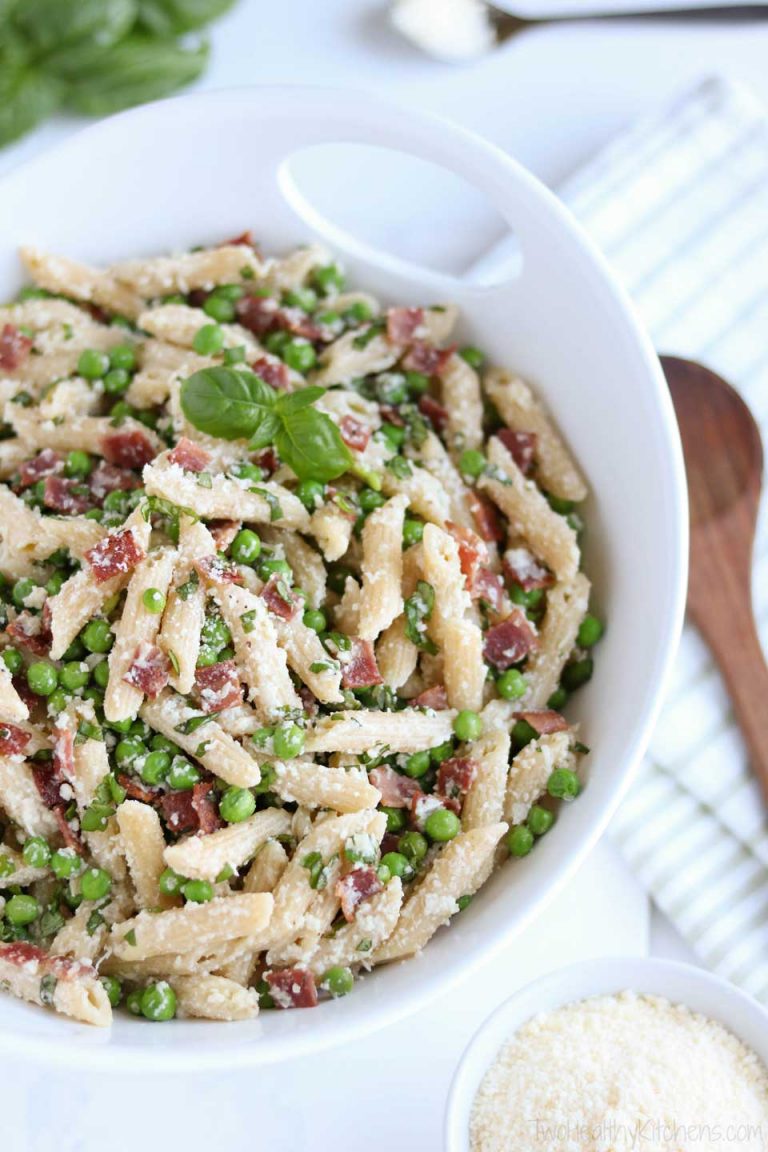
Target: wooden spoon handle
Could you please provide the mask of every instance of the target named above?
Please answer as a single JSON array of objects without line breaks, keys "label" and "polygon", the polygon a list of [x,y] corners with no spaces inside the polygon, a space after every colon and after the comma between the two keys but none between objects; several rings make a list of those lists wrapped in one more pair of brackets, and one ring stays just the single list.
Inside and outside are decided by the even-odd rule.
[{"label": "wooden spoon handle", "polygon": [[717,613],[709,612],[701,616],[694,611],[694,617],[711,649],[729,690],[736,718],[746,743],[752,768],[768,805],[768,666],[757,632],[749,598],[744,598],[737,607],[731,601],[730,610]]}]

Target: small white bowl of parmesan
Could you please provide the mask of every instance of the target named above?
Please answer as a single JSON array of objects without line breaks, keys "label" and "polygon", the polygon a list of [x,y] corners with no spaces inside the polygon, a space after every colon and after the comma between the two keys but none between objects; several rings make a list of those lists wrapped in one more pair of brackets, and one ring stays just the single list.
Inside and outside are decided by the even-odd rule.
[{"label": "small white bowl of parmesan", "polygon": [[764,1152],[768,1147],[768,1014],[755,1000],[720,978],[693,966],[655,959],[613,958],[583,962],[548,974],[517,992],[488,1016],[466,1048],[454,1078],[448,1099],[445,1138],[447,1152],[713,1152]]}]

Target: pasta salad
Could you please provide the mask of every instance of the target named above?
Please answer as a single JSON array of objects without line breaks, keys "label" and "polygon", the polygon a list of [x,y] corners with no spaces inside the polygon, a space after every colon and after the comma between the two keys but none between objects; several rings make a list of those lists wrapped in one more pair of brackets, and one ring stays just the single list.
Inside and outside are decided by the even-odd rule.
[{"label": "pasta salad", "polygon": [[266,259],[247,233],[223,245],[98,269],[27,247],[21,254],[33,284],[0,311],[0,979],[10,993],[91,1024],[109,1025],[115,1006],[157,1022],[180,1015],[238,1021],[267,1008],[307,1007],[349,993],[361,972],[417,953],[508,857],[526,856],[555,821],[559,804],[578,795],[584,746],[562,710],[569,694],[589,678],[602,623],[588,612],[590,583],[580,569],[578,504],[588,495],[584,479],[547,414],[525,381],[453,341],[454,307],[382,307],[371,295],[347,290],[340,267],[317,245]]}]

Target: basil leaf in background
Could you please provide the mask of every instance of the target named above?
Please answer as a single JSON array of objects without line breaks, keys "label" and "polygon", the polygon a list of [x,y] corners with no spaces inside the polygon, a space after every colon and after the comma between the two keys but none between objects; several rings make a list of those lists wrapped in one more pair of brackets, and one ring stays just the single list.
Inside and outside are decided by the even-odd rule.
[{"label": "basil leaf in background", "polygon": [[273,439],[278,426],[273,413],[276,395],[273,389],[252,373],[221,367],[200,370],[185,380],[181,388],[181,405],[186,418],[199,430],[223,439],[231,440],[256,436],[265,424],[271,426],[270,437],[261,444],[262,448]]},{"label": "basil leaf in background", "polygon": [[67,46],[83,41],[88,41],[103,49],[117,42],[131,29],[138,12],[137,0],[21,0],[16,9],[15,20],[17,27],[25,36],[33,48],[40,52],[55,51],[58,55]]},{"label": "basil leaf in background", "polygon": [[58,105],[60,96],[60,86],[55,79],[34,70],[26,70],[22,65],[16,66],[8,63],[4,52],[0,51],[0,147],[22,136],[55,110]]},{"label": "basil leaf in background", "polygon": [[173,41],[156,40],[140,35],[132,35],[97,57],[93,58],[89,67],[72,79],[64,94],[64,105],[70,109],[87,115],[104,116],[134,105],[164,97],[198,78],[207,62],[209,47],[204,41],[186,48]]},{"label": "basil leaf in background", "polygon": [[304,407],[289,414],[281,413],[282,426],[275,440],[277,450],[281,460],[293,470],[300,480],[311,479],[324,483],[336,478],[348,470],[353,463],[353,459],[336,426],[328,416],[311,407]]},{"label": "basil leaf in background", "polygon": [[198,29],[222,15],[232,7],[235,0],[138,0],[138,18],[140,26],[154,35],[165,36],[179,34]]}]

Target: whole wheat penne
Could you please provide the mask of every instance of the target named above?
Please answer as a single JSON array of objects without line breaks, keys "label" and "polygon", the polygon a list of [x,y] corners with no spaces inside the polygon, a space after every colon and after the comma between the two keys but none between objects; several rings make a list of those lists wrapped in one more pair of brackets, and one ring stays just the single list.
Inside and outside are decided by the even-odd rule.
[{"label": "whole wheat penne", "polygon": [[25,246],[20,249],[20,255],[35,284],[54,294],[61,294],[85,303],[94,304],[125,317],[135,318],[141,306],[139,295],[129,287],[119,283],[110,271],[101,271],[65,257],[52,255],[32,246]]},{"label": "whole wheat penne", "polygon": [[182,838],[172,845],[164,846],[164,866],[168,866],[181,875],[192,878],[213,881],[227,868],[235,872],[251,859],[265,843],[275,837],[287,834],[290,828],[290,815],[282,809],[271,808],[256,813],[244,821],[228,826],[204,836],[193,835]]},{"label": "whole wheat penne", "polygon": [[545,614],[539,633],[539,647],[531,654],[526,671],[526,677],[529,687],[522,706],[534,709],[544,707],[552,694],[558,686],[564,666],[576,643],[579,627],[587,611],[591,584],[582,573],[577,573],[572,580],[560,583],[548,592]]},{"label": "whole wheat penne", "polygon": [[244,878],[243,885],[243,890],[247,892],[269,892],[273,891],[288,864],[289,857],[283,845],[277,840],[271,840],[266,841],[258,850],[252,863]]},{"label": "whole wheat penne", "polygon": [[478,373],[458,354],[454,352],[440,372],[443,405],[448,413],[446,433],[448,442],[457,451],[479,447],[483,440],[483,404]]},{"label": "whole wheat penne", "polygon": [[85,1023],[103,1027],[111,1024],[112,1014],[109,999],[94,967],[89,962],[60,956],[50,956],[34,944],[16,941],[11,943],[0,943],[0,983],[18,998],[40,1006],[51,1006],[58,1012]]},{"label": "whole wheat penne", "polygon": [[44,804],[34,781],[30,767],[21,756],[0,756],[0,807],[27,835],[48,837],[55,836],[58,831],[58,825],[53,814]]},{"label": "whole wheat penne", "polygon": [[29,717],[29,709],[19,695],[14,686],[11,675],[5,663],[0,659],[0,729],[3,721],[23,721]]},{"label": "whole wheat penne", "polygon": [[140,908],[168,908],[177,903],[177,899],[162,892],[159,887],[160,876],[165,867],[164,857],[165,841],[159,817],[155,809],[144,803],[128,799],[119,806],[116,814],[121,845],[127,859],[129,872],[135,890],[137,903]]},{"label": "whole wheat penne", "polygon": [[246,788],[254,786],[260,782],[260,771],[257,761],[209,715],[190,707],[185,699],[167,690],[154,700],[146,699],[141,709],[141,716],[148,724],[200,762],[208,770],[232,786]]},{"label": "whole wheat penne", "polygon": [[402,542],[405,513],[408,503],[407,496],[400,495],[391,499],[368,517],[362,533],[363,554],[361,567],[362,583],[359,606],[359,634],[363,639],[374,640],[385,630],[402,611],[403,601],[401,589],[402,577]]},{"label": "whole wheat penne", "polygon": [[273,907],[273,897],[269,894],[234,893],[229,896],[216,898],[205,904],[189,904],[154,914],[144,910],[131,919],[114,925],[111,934],[111,947],[117,959],[140,960],[166,953],[178,954],[196,948],[209,948],[262,931],[269,922]]},{"label": "whole wheat penne", "polygon": [[380,795],[376,788],[369,783],[366,773],[361,770],[338,768],[300,761],[275,761],[273,789],[287,802],[294,802],[310,808],[328,808],[340,813],[351,812],[373,807],[380,801]]},{"label": "whole wheat penne", "polygon": [[360,905],[353,921],[345,925],[332,935],[320,939],[308,959],[307,966],[316,976],[321,976],[334,966],[369,966],[371,958],[391,934],[397,923],[403,900],[402,881],[397,877],[393,877],[382,890]]},{"label": "whole wheat penne", "polygon": [[504,805],[507,776],[509,769],[510,737],[508,731],[490,731],[482,734],[471,746],[470,753],[476,764],[475,777],[467,793],[462,810],[462,828],[466,831],[500,822],[504,816]]},{"label": "whole wheat penne", "polygon": [[253,989],[246,988],[232,980],[218,975],[202,974],[190,976],[179,976],[172,981],[177,1000],[177,1009],[180,1016],[223,1021],[236,1021],[250,1019],[258,1015],[259,1005],[258,993]]},{"label": "whole wheat penne", "polygon": [[385,712],[373,710],[357,712],[341,710],[315,724],[308,732],[305,748],[308,753],[344,752],[359,755],[384,746],[393,752],[411,753],[435,747],[451,737],[455,713],[452,709],[434,713]]},{"label": "whole wheat penne", "polygon": [[194,566],[195,561],[212,554],[215,550],[214,538],[203,524],[187,516],[182,516],[180,521],[178,556],[165,610],[162,617],[159,644],[169,657],[172,667],[169,683],[181,695],[190,693],[195,683],[195,671],[200,648],[200,637],[205,615],[206,590],[200,581]]},{"label": "whole wheat penne", "polygon": [[376,660],[384,683],[394,689],[402,688],[414,672],[418,662],[419,651],[406,634],[406,621],[404,616],[399,616],[379,637],[376,647]]},{"label": "whole wheat penne", "polygon": [[278,641],[278,630],[264,600],[243,588],[231,584],[218,587],[214,593],[223,617],[231,631],[237,659],[248,688],[248,697],[265,723],[269,723],[285,713],[286,709],[301,709],[301,702],[289,675],[286,654]]},{"label": "whole wheat penne", "polygon": [[[165,304],[153,307],[142,312],[138,319],[139,327],[157,339],[186,348],[192,348],[195,336],[199,329],[210,322],[210,317],[201,309],[181,304]],[[260,346],[248,330],[236,324],[222,324],[220,328],[223,340],[223,346],[227,348],[244,347],[249,360],[255,359],[260,351]]]},{"label": "whole wheat penne", "polygon": [[126,261],[113,265],[109,270],[110,275],[119,282],[128,286],[140,297],[146,300],[175,293],[185,294],[195,289],[212,289],[219,284],[243,282],[243,277],[260,279],[265,267],[250,246],[238,244],[200,250],[169,257]]},{"label": "whole wheat penne", "polygon": [[508,777],[504,805],[504,818],[512,825],[520,824],[525,820],[531,807],[545,791],[551,773],[557,767],[573,767],[574,755],[572,751],[573,736],[570,731],[565,730],[540,736],[524,747],[512,760]]}]

